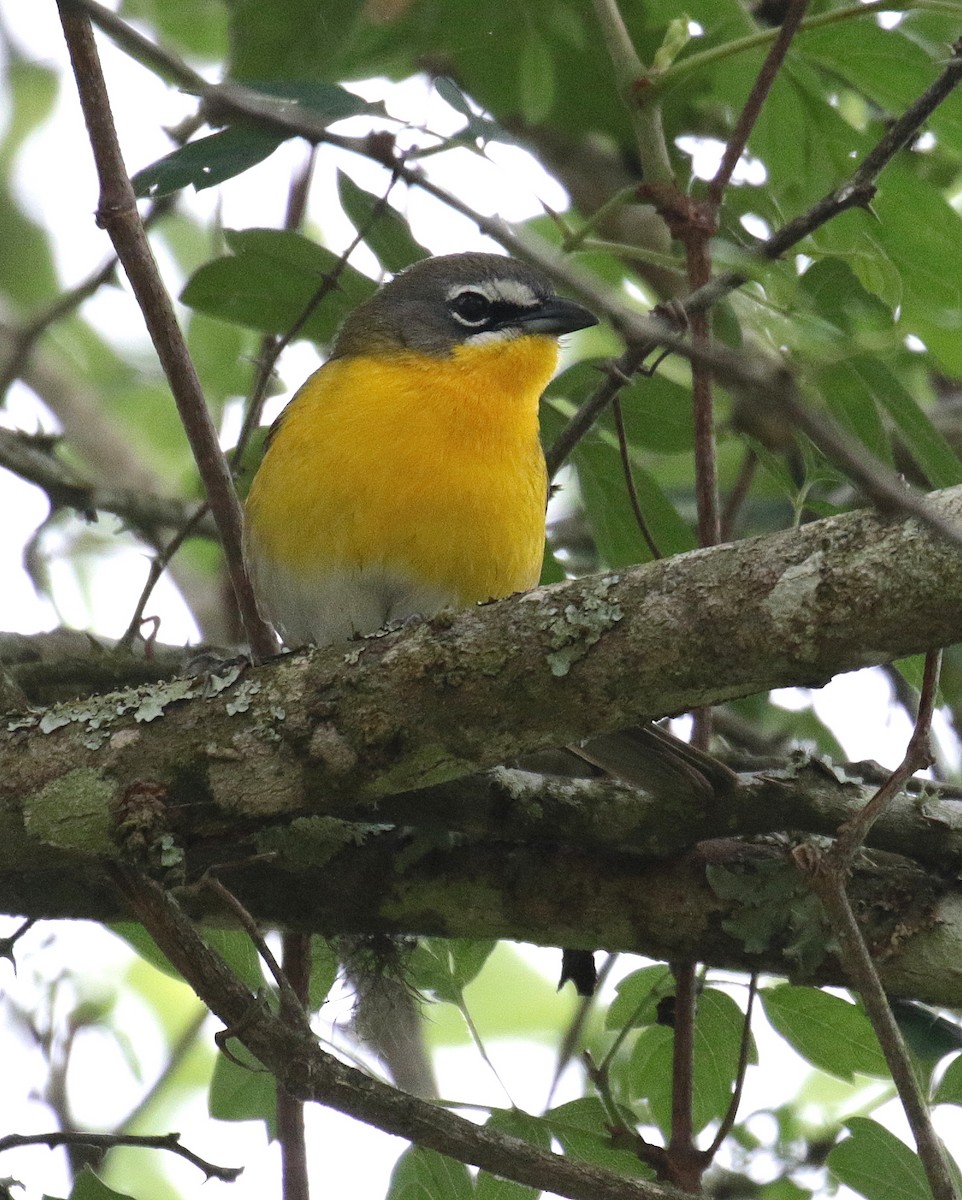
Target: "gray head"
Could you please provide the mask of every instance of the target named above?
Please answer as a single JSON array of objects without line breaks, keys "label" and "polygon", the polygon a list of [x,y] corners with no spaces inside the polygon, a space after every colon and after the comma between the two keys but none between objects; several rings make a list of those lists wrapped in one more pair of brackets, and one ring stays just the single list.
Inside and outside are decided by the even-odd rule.
[{"label": "gray head", "polygon": [[550,280],[542,272],[515,259],[484,253],[463,253],[423,259],[403,271],[348,316],[337,337],[331,358],[389,353],[394,350],[413,350],[439,357],[448,356],[455,347],[534,335],[555,336],[597,324],[597,318],[585,307],[557,295]]}]

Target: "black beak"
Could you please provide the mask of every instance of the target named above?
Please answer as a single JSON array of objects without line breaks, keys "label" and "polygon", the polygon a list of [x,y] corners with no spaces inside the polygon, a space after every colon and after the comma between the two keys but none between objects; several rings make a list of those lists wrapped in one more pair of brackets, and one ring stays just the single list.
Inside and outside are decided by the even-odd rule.
[{"label": "black beak", "polygon": [[537,308],[512,317],[511,323],[522,327],[525,333],[536,334],[559,335],[598,325],[598,318],[585,307],[573,301],[559,297],[551,297]]}]

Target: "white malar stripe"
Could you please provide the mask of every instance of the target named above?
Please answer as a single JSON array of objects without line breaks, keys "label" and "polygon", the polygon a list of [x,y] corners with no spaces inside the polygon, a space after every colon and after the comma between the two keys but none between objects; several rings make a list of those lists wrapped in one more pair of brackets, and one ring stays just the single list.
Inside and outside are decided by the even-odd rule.
[{"label": "white malar stripe", "polygon": [[512,325],[493,330],[487,330],[474,333],[465,333],[463,341],[472,345],[480,345],[511,340],[525,335],[527,331],[520,325]]},{"label": "white malar stripe", "polygon": [[250,555],[253,580],[261,611],[274,625],[289,648],[297,648],[310,643],[322,645],[346,642],[359,635],[371,634],[389,624],[415,616],[431,617],[446,608],[457,606],[457,599],[428,584],[417,582],[379,564],[352,569],[330,568],[311,574],[303,574],[268,562],[256,555]]}]

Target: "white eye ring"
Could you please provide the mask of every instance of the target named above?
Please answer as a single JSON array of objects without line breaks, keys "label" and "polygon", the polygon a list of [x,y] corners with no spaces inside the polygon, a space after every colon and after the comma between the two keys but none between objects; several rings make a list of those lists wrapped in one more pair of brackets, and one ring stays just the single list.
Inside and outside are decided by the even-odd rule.
[{"label": "white eye ring", "polygon": [[470,328],[476,328],[484,325],[490,321],[492,314],[492,304],[489,298],[479,291],[471,288],[464,288],[448,299],[448,306],[454,318],[461,324]]}]

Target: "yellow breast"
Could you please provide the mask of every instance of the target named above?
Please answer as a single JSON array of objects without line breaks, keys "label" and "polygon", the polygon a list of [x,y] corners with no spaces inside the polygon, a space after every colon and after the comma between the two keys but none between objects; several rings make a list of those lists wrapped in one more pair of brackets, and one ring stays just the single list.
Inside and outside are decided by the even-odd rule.
[{"label": "yellow breast", "polygon": [[306,381],[285,412],[253,484],[247,503],[248,552],[257,588],[271,617],[291,640],[327,641],[377,628],[386,619],[407,615],[405,607],[427,614],[447,605],[458,607],[532,587],[539,578],[543,553],[546,473],[538,438],[537,404],[556,364],[557,346],[553,337],[528,336],[456,350],[448,359],[407,352],[384,357],[347,357],[329,362]]}]

